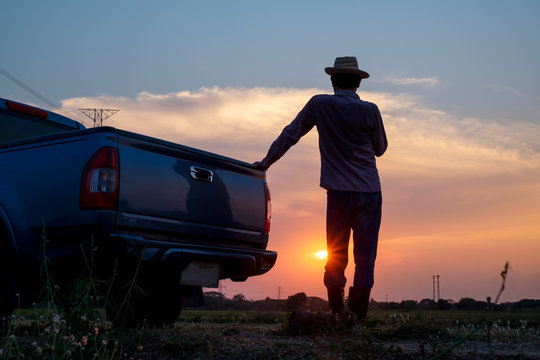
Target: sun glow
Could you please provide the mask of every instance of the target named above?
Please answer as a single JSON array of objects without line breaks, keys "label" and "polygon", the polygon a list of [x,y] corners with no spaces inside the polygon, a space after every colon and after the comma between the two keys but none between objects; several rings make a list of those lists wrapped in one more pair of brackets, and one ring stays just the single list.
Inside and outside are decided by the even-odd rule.
[{"label": "sun glow", "polygon": [[319,251],[313,254],[316,258],[321,259],[325,259],[327,256],[327,251],[322,250],[324,251]]}]

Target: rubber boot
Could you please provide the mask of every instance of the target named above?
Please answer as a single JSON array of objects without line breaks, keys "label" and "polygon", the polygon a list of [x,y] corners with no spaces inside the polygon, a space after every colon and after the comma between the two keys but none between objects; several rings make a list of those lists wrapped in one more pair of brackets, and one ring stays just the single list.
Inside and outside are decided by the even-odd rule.
[{"label": "rubber boot", "polygon": [[349,290],[348,306],[349,310],[353,312],[356,316],[358,320],[366,319],[371,289],[367,288],[350,287]]},{"label": "rubber boot", "polygon": [[327,287],[328,293],[328,299],[331,310],[333,314],[339,314],[343,313],[344,309],[344,289],[340,287],[329,287],[328,289]]}]

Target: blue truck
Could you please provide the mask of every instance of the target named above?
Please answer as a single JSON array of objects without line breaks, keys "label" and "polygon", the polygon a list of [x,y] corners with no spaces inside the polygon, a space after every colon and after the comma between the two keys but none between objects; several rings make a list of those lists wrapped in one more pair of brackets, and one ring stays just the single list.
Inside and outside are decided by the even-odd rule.
[{"label": "blue truck", "polygon": [[144,321],[157,325],[175,322],[182,308],[182,304],[201,305],[203,287],[217,287],[220,279],[244,281],[249,277],[264,274],[275,265],[277,252],[266,250],[270,229],[271,203],[265,172],[248,163],[174,143],[110,127],[85,128],[81,123],[49,111],[13,101],[0,98],[0,312],[8,315],[17,304],[28,304],[38,301],[46,280],[42,271],[46,265],[48,277],[53,273],[54,287],[61,289],[70,286],[79,275],[89,271],[98,284],[106,284],[106,310],[113,323],[133,327]]}]

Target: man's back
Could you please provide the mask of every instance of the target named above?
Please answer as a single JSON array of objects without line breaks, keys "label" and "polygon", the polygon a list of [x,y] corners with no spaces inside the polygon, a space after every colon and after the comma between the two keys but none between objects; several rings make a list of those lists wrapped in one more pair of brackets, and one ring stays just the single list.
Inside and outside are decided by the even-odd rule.
[{"label": "man's back", "polygon": [[380,184],[374,156],[380,156],[385,151],[387,144],[379,110],[375,104],[360,100],[357,94],[352,91],[339,90],[333,95],[316,95],[311,100],[311,106],[307,106],[306,112],[313,112],[313,119],[319,133],[319,142],[321,157],[321,186],[326,189],[371,192],[380,190]]}]

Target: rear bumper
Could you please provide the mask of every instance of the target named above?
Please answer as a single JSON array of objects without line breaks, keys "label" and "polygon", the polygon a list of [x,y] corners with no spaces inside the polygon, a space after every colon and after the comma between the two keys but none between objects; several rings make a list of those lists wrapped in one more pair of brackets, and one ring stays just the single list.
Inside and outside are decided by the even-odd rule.
[{"label": "rear bumper", "polygon": [[176,271],[180,272],[184,269],[193,261],[197,261],[220,264],[220,279],[230,278],[234,281],[244,281],[249,277],[263,274],[269,271],[275,264],[277,257],[277,253],[272,251],[204,245],[191,243],[180,243],[146,239],[138,236],[119,234],[111,234],[110,236],[114,242],[124,244],[123,252],[127,255],[140,258],[142,262],[153,266],[165,268],[169,271]]}]

